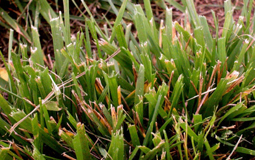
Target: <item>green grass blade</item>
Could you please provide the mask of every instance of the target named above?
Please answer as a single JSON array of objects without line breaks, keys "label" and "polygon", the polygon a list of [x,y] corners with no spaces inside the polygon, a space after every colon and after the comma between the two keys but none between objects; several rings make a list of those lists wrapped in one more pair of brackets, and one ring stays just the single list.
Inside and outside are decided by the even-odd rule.
[{"label": "green grass blade", "polygon": [[111,38],[109,42],[112,43],[113,39],[115,38],[116,32],[116,27],[121,23],[123,15],[124,15],[124,13],[128,0],[124,0],[122,3],[122,5],[117,15],[117,17],[114,23],[114,26],[112,32]]},{"label": "green grass blade", "polygon": [[77,135],[74,136],[73,143],[74,148],[77,159],[83,160],[88,159],[90,159],[91,158],[90,153],[88,142],[88,141],[84,126],[83,124],[77,124]]}]

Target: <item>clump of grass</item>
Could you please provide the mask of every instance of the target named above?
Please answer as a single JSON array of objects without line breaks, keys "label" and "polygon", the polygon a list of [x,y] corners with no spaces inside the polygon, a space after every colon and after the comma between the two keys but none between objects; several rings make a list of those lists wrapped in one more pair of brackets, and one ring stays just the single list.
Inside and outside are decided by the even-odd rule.
[{"label": "clump of grass", "polygon": [[[145,12],[140,5],[135,5],[125,0],[118,10],[110,3],[117,16],[114,25],[109,24],[102,30],[96,22],[92,15],[89,18],[85,17],[85,30],[78,33],[75,39],[71,39],[68,6],[68,0],[63,0],[65,11],[64,15],[54,13],[46,0],[38,0],[38,13],[34,21],[39,22],[39,12],[50,25],[53,38],[54,54],[54,59],[46,58],[41,48],[37,24],[31,26],[29,35],[23,35],[26,40],[29,36],[34,43],[29,49],[26,44],[21,43],[16,51],[9,50],[9,55],[7,63],[1,53],[9,78],[6,87],[0,86],[0,90],[9,93],[9,98],[7,102],[0,93],[1,111],[0,125],[1,145],[0,158],[5,159],[114,159],[214,159],[249,157],[255,155],[253,140],[254,116],[254,60],[255,56],[254,37],[254,19],[250,22],[252,1],[246,1],[242,14],[237,23],[232,18],[233,9],[229,0],[225,1],[224,5],[226,17],[222,37],[213,36],[210,31],[205,17],[197,15],[192,1],[183,1],[186,14],[184,26],[172,21],[172,10],[167,7],[165,17],[158,26],[155,21],[149,0],[144,0]],[[130,13],[133,24],[127,24],[123,19],[125,13]],[[96,50],[91,49],[91,39],[95,43]],[[84,6],[91,15],[88,6],[82,1]],[[132,25],[136,28],[136,33],[131,32]],[[10,47],[13,38],[11,34],[10,39]],[[217,18],[215,20],[217,32]],[[28,52],[32,54],[29,58]]]}]

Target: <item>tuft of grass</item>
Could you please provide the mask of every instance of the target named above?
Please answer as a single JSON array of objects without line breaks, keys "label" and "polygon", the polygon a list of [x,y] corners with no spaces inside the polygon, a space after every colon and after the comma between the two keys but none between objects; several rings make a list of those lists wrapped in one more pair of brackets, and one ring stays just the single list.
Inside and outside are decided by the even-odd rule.
[{"label": "tuft of grass", "polygon": [[[236,22],[232,19],[233,8],[230,0],[225,1],[224,5],[226,18],[223,31],[221,36],[214,36],[210,31],[205,17],[198,15],[195,10],[193,1],[183,1],[183,6],[173,1],[168,2],[188,13],[184,26],[172,21],[172,11],[160,0],[157,4],[166,7],[166,17],[157,25],[151,9],[151,4],[149,0],[144,1],[144,9],[138,4],[134,4],[126,0],[120,5],[119,1],[108,1],[117,17],[113,25],[107,23],[102,30],[92,15],[84,17],[85,29],[78,32],[75,38],[71,38],[70,27],[69,1],[64,0],[64,17],[61,13],[55,13],[46,0],[37,0],[36,8],[32,14],[35,18],[31,22],[35,21],[25,34],[23,30],[5,14],[3,18],[11,25],[13,29],[25,38],[19,42],[19,46],[15,51],[12,47],[13,34],[10,35],[10,44],[8,61],[6,63],[0,51],[9,79],[0,86],[0,90],[9,94],[8,101],[0,94],[0,105],[1,109],[0,124],[1,145],[0,156],[4,159],[142,159],[224,159],[247,158],[255,156],[253,131],[255,124],[254,86],[255,58],[254,33],[254,23],[250,22],[252,1],[245,1],[241,18]],[[46,57],[41,45],[38,30],[39,16],[41,16],[50,24],[54,50],[54,57]],[[127,13],[132,23],[124,22]],[[91,14],[86,3],[82,1],[85,9]],[[27,47],[30,39],[34,42]],[[132,27],[136,28],[134,32],[130,32]]]}]

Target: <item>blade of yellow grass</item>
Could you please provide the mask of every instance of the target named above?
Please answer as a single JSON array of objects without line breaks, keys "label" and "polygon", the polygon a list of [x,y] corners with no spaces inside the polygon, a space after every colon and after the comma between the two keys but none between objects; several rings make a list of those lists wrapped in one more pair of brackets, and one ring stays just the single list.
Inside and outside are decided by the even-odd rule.
[{"label": "blade of yellow grass", "polygon": [[9,79],[8,74],[6,70],[7,69],[1,68],[0,69],[0,78],[1,78],[6,81],[10,80]]}]

